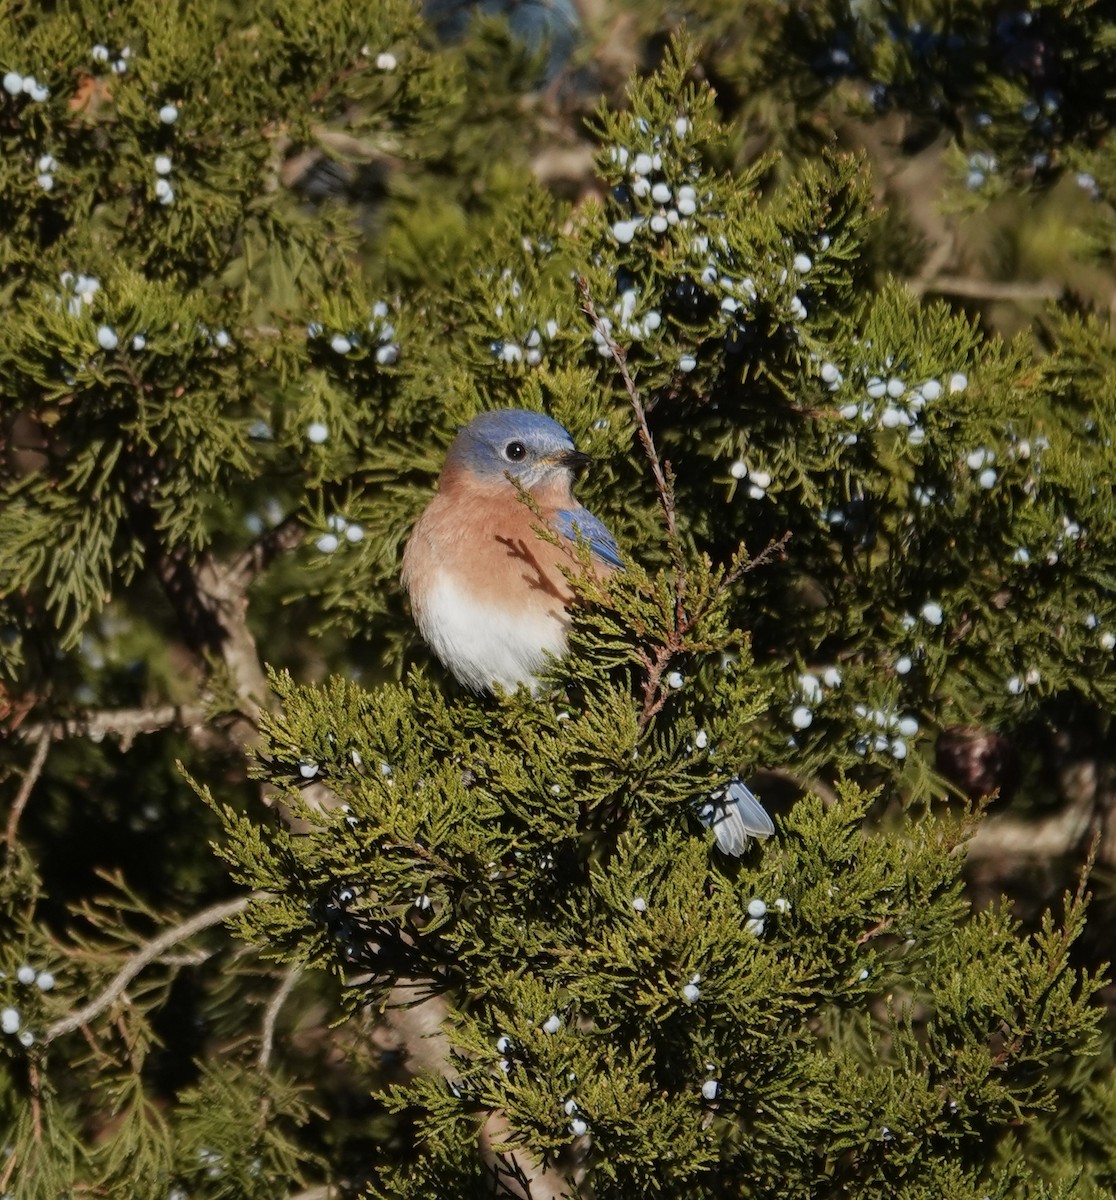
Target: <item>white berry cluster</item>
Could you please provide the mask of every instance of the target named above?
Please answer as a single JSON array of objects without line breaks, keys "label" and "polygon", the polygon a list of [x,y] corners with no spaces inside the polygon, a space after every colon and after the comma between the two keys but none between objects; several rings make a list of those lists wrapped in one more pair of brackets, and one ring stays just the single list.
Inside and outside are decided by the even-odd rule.
[{"label": "white berry cluster", "polygon": [[366,44],[361,47],[361,53],[363,57],[373,60],[377,70],[387,73],[394,72],[398,66],[398,60],[395,54],[389,51],[381,51],[375,54],[374,58],[371,46]]},{"label": "white berry cluster", "polygon": [[46,153],[39,157],[36,164],[38,185],[45,191],[51,191],[54,186],[54,173],[58,164],[53,155]]},{"label": "white berry cluster", "polygon": [[809,671],[798,675],[792,694],[791,724],[796,731],[802,731],[810,727],[813,722],[816,710],[823,704],[827,694],[840,688],[842,684],[842,674],[836,666],[830,666],[821,671],[820,676]]},{"label": "white berry cluster", "polygon": [[197,1155],[199,1165],[205,1168],[206,1176],[211,1179],[221,1178],[225,1173],[224,1155],[205,1146],[198,1148]]},{"label": "white berry cluster", "polygon": [[970,191],[980,190],[986,182],[989,175],[998,173],[999,165],[995,156],[989,153],[981,151],[977,151],[968,155],[966,185]]},{"label": "white berry cluster", "polygon": [[[969,384],[965,372],[955,372],[945,381],[932,377],[912,384],[895,371],[893,359],[888,357],[882,369],[867,375],[860,397],[848,399],[839,409],[840,417],[849,422],[854,422],[862,428],[880,428],[905,431],[908,444],[919,445],[925,440],[925,429],[920,422],[926,405],[934,403],[947,391],[952,394],[963,392]],[[854,431],[841,436],[843,444],[849,446],[857,444],[860,432]],[[836,383],[840,386],[841,372],[834,367]]]},{"label": "white berry cluster", "polygon": [[125,46],[114,52],[109,49],[106,45],[98,43],[91,48],[91,57],[94,63],[102,65],[111,64],[111,70],[118,75],[124,74],[127,70],[132,53],[130,46]]},{"label": "white berry cluster", "polygon": [[[1102,630],[1098,635],[1098,644],[1102,650],[1111,651],[1116,647],[1116,635],[1110,630]],[[1099,629],[1100,623],[1095,613],[1091,613],[1086,616],[1084,623],[1087,629],[1094,631]]]},{"label": "white berry cluster", "polygon": [[579,1113],[579,1107],[575,1099],[569,1098],[562,1103],[562,1111],[566,1117],[570,1117],[569,1128],[570,1132],[576,1137],[584,1136],[588,1132],[589,1126],[584,1116]]},{"label": "white berry cluster", "polygon": [[627,172],[627,183],[613,190],[613,198],[628,210],[627,215],[611,224],[611,232],[616,241],[623,245],[631,243],[645,227],[658,238],[674,226],[684,226],[697,212],[699,201],[697,189],[693,185],[697,178],[696,164],[686,174],[687,182],[667,179],[661,148],[685,142],[690,132],[690,123],[687,117],[678,116],[671,126],[648,139],[646,121],[637,121],[638,132],[649,149],[636,151],[625,146],[614,146],[609,149],[609,159]]},{"label": "white berry cluster", "polygon": [[[725,330],[725,346],[730,353],[740,348],[749,331],[749,323],[755,320],[757,305],[763,301],[777,304],[786,323],[792,325],[806,320],[808,316],[805,295],[806,277],[814,268],[814,257],[803,251],[795,251],[787,239],[786,252],[791,261],[771,274],[767,282],[758,283],[754,277],[734,264],[726,262],[724,253],[711,252],[709,239],[703,236],[693,238],[691,249],[702,263],[699,279],[717,303],[720,321]],[[828,236],[822,235],[818,243],[819,250],[827,249],[830,243]],[[721,251],[726,250],[721,237]]]},{"label": "white berry cluster", "polygon": [[615,329],[628,341],[642,341],[652,336],[662,325],[662,314],[656,309],[650,309],[642,314],[637,314],[638,289],[627,286],[613,306],[611,317],[602,314],[600,318],[600,328],[594,327],[592,337],[600,355],[607,358],[613,354],[608,340]]},{"label": "white berry cluster", "polygon": [[759,897],[754,897],[748,902],[746,911],[748,915],[744,927],[746,932],[756,937],[761,937],[765,931],[766,923],[772,912],[782,915],[787,914],[791,908],[790,902],[784,897],[779,897],[772,902],[770,906],[765,900]]},{"label": "white berry cluster", "polygon": [[50,95],[49,88],[39,83],[34,74],[23,75],[15,71],[9,71],[4,74],[1,82],[6,93],[13,98],[25,96],[38,103],[46,102]]},{"label": "white berry cluster", "polygon": [[988,490],[995,486],[998,478],[998,473],[994,466],[996,455],[992,448],[982,446],[974,449],[967,454],[965,460],[967,466],[981,489]]},{"label": "white berry cluster", "polygon": [[231,344],[231,337],[225,329],[211,330],[202,322],[198,322],[196,327],[198,336],[201,340],[218,349],[227,349]]},{"label": "white berry cluster", "polygon": [[[376,301],[371,308],[370,318],[366,326],[366,332],[371,338],[375,362],[381,366],[393,365],[398,361],[401,353],[399,344],[395,340],[395,328],[390,318],[390,309],[385,301]],[[307,327],[307,336],[312,340],[327,338],[331,350],[337,355],[346,356],[362,347],[365,330],[330,331],[319,322],[311,322]]]},{"label": "white berry cluster", "polygon": [[729,468],[729,474],[734,481],[746,482],[746,493],[752,500],[763,500],[766,496],[772,481],[772,477],[769,472],[752,467],[743,460],[738,459],[732,462]]},{"label": "white berry cluster", "polygon": [[92,305],[101,285],[98,279],[92,276],[67,270],[61,273],[60,280],[62,291],[48,297],[66,309],[70,316],[79,317]]},{"label": "white berry cluster", "polygon": [[1010,695],[1017,696],[1022,694],[1026,688],[1037,686],[1041,681],[1041,673],[1037,668],[1031,667],[1026,669],[1022,675],[1014,674],[1006,680],[1006,689]]},{"label": "white berry cluster", "polygon": [[155,156],[153,161],[154,181],[153,187],[155,196],[161,204],[168,206],[174,203],[175,195],[170,178],[173,164],[171,155],[163,153]]},{"label": "white berry cluster", "polygon": [[[551,342],[557,337],[560,326],[554,318],[544,319],[523,300],[524,289],[520,280],[510,268],[504,268],[498,273],[486,272],[491,280],[496,298],[492,311],[496,321],[503,323],[504,330],[512,329],[511,335],[496,338],[489,342],[489,350],[495,359],[510,365],[521,363],[535,367],[542,362],[544,342]],[[610,355],[605,340],[595,329],[593,335],[603,356]],[[550,246],[542,245],[530,248],[545,254],[549,252]],[[611,322],[604,320],[605,328],[611,328]]]},{"label": "white berry cluster", "polygon": [[[24,1017],[20,1010],[12,1005],[8,1005],[0,1009],[0,1033],[10,1036],[15,1036],[24,1047],[29,1047],[36,1041],[33,1032],[25,1026]],[[50,991],[55,985],[55,977],[51,972],[37,969],[29,964],[24,964],[19,967],[15,974],[16,982],[23,987],[35,987],[42,992]],[[0,971],[0,979],[4,978],[4,973]]]},{"label": "white berry cluster", "polygon": [[686,1004],[693,1005],[700,999],[701,995],[700,985],[701,981],[701,975],[695,972],[681,988],[681,995]]},{"label": "white berry cluster", "polygon": [[327,531],[317,538],[315,545],[319,552],[327,555],[335,552],[341,544],[342,539],[351,544],[356,544],[363,540],[365,532],[362,526],[355,522],[351,522],[345,517],[336,513],[327,518]]},{"label": "white berry cluster", "polygon": [[898,761],[906,760],[909,750],[909,741],[917,736],[920,727],[917,718],[909,714],[901,714],[893,710],[871,709],[862,704],[857,704],[854,710],[862,725],[862,731],[866,725],[867,730],[858,734],[853,743],[853,751],[863,758],[871,751],[879,755],[887,755]]}]

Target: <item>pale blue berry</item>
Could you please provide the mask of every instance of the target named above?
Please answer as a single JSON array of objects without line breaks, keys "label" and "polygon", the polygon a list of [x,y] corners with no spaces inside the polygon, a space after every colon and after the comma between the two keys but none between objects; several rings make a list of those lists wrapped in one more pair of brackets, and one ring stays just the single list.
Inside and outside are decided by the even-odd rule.
[{"label": "pale blue berry", "polygon": [[799,730],[803,730],[807,728],[812,724],[813,718],[813,713],[807,706],[801,705],[793,710],[791,717],[792,725]]},{"label": "pale blue berry", "polygon": [[169,103],[162,106],[159,111],[158,115],[161,122],[168,125],[173,124],[178,120],[179,114],[179,109],[174,105]]},{"label": "pale blue berry", "polygon": [[103,325],[98,328],[96,336],[98,343],[103,350],[110,351],[116,348],[118,344],[118,339],[117,335],[113,329],[107,325]]},{"label": "pale blue berry", "polygon": [[943,619],[943,611],[940,605],[935,602],[927,602],[920,611],[923,618],[930,624],[936,626],[941,624]]}]

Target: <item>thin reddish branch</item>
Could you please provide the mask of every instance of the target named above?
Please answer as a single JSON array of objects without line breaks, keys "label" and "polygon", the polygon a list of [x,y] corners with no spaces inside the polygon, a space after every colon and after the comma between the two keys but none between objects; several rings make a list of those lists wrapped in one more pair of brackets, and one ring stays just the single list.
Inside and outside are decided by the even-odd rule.
[{"label": "thin reddish branch", "polygon": [[673,552],[679,554],[675,504],[669,462],[664,466],[659,457],[646,418],[646,410],[627,365],[625,349],[612,337],[611,332],[597,313],[585,277],[579,277],[578,284],[583,298],[582,307],[610,352],[623,381],[635,419],[640,440],[651,467]]}]

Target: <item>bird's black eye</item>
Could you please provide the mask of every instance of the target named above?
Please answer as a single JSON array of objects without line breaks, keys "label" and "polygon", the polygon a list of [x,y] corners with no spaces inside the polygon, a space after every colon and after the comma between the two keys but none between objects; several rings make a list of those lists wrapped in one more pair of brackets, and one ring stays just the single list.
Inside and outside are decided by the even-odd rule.
[{"label": "bird's black eye", "polygon": [[508,460],[513,461],[521,461],[526,455],[527,451],[523,444],[517,441],[511,441],[505,448],[505,455]]}]

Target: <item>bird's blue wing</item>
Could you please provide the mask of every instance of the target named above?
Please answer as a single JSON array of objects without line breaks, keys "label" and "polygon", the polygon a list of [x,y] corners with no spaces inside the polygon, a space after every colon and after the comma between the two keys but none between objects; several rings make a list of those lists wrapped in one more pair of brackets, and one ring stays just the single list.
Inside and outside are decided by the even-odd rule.
[{"label": "bird's blue wing", "polygon": [[555,520],[555,528],[560,535],[576,543],[578,535],[586,542],[595,556],[610,566],[618,568],[624,567],[616,542],[603,523],[583,507],[573,510],[558,510]]},{"label": "bird's blue wing", "polygon": [[713,830],[718,847],[722,852],[735,857],[741,856],[751,838],[767,838],[775,832],[773,822],[756,798],[742,781],[734,777],[726,786],[715,791],[705,803],[696,805],[698,816],[704,826]]}]

